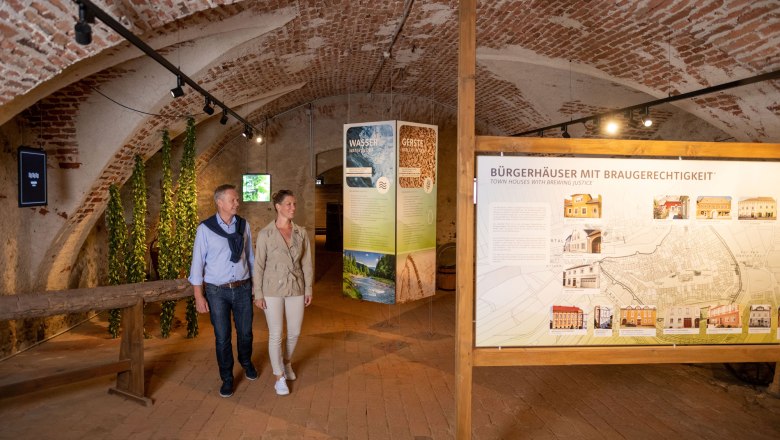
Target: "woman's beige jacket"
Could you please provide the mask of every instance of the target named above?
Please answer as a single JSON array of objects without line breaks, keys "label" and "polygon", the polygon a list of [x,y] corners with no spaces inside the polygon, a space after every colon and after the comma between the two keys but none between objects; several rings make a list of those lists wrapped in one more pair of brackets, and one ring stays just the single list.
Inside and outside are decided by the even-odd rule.
[{"label": "woman's beige jacket", "polygon": [[310,241],[304,228],[293,223],[290,248],[288,248],[282,235],[275,225],[273,220],[257,234],[254,264],[252,273],[254,298],[297,296],[301,295],[312,296],[313,273],[311,256]]}]

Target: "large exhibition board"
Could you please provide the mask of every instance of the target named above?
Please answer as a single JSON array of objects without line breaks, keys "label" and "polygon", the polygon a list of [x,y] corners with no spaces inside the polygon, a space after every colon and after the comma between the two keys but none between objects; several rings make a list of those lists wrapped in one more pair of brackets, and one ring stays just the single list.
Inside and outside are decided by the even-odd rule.
[{"label": "large exhibition board", "polygon": [[435,293],[436,199],[438,133],[437,126],[398,121],[370,122],[344,125],[344,260],[343,292],[348,296],[369,301],[388,304],[401,303],[431,296]]},{"label": "large exhibition board", "polygon": [[476,345],[480,347],[614,345],[779,343],[780,331],[776,328],[780,312],[780,230],[777,219],[777,201],[780,197],[780,166],[775,162],[504,156],[479,156],[477,162]]}]

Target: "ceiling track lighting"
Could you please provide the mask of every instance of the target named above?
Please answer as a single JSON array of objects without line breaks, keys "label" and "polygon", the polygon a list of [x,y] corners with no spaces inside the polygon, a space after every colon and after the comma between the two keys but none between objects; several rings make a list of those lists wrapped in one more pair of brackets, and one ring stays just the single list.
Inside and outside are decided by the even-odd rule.
[{"label": "ceiling track lighting", "polygon": [[253,138],[253,131],[251,127],[247,124],[246,126],[245,124],[244,130],[242,134],[247,140]]},{"label": "ceiling track lighting", "polygon": [[619,125],[617,121],[612,117],[609,117],[606,122],[604,129],[605,132],[610,135],[614,135],[618,133],[619,131]]},{"label": "ceiling track lighting", "polygon": [[626,113],[629,126],[638,128],[637,123],[633,118],[633,110],[643,110],[644,114],[640,119],[645,128],[653,125],[649,112],[650,107],[697,97],[704,95],[711,94],[734,88],[766,81],[771,81],[780,79],[780,69],[769,72],[697,90],[654,100],[622,108],[610,110],[604,113],[591,115],[561,123],[529,130],[511,135],[514,137],[538,134],[541,131],[550,130],[577,123],[582,123],[587,127],[588,121],[595,121],[598,129],[598,118],[616,114]]},{"label": "ceiling track lighting", "polygon": [[641,118],[641,119],[643,126],[648,128],[652,126],[653,122],[649,114],[649,106],[648,106],[644,108],[644,112]]},{"label": "ceiling track lighting", "polygon": [[177,75],[177,86],[170,91],[173,98],[177,98],[182,96],[184,95],[184,91],[182,87],[183,83],[182,81],[182,77],[179,75]]},{"label": "ceiling track lighting", "polygon": [[215,110],[212,105],[211,98],[207,96],[205,98],[205,104],[203,108],[204,113],[208,115],[213,115],[215,111]]},{"label": "ceiling track lighting", "polygon": [[92,43],[92,32],[90,24],[94,24],[96,17],[108,27],[140,50],[146,55],[177,77],[177,86],[171,90],[172,97],[179,97],[184,95],[183,85],[187,85],[205,97],[206,101],[203,111],[209,115],[213,114],[216,107],[220,107],[223,111],[219,122],[224,125],[228,122],[228,115],[232,115],[237,121],[247,126],[254,132],[260,132],[256,128],[240,115],[218,100],[211,94],[155,50],[97,5],[91,0],[72,0],[78,7],[78,20],[75,25],[75,39],[78,44],[86,45]]},{"label": "ceiling track lighting", "polygon": [[625,112],[625,118],[627,122],[627,126],[632,129],[636,129],[639,128],[637,121],[634,119],[633,110],[629,110]]},{"label": "ceiling track lighting", "polygon": [[83,2],[78,2],[79,12],[79,17],[77,22],[74,27],[75,39],[78,44],[85,45],[91,44],[92,40],[92,31],[90,23],[94,23],[94,16]]}]

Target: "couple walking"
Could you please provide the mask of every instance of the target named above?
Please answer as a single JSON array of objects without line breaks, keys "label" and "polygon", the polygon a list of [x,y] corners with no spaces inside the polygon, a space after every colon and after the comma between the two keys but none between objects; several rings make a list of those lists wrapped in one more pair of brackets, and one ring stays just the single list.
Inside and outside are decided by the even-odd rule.
[{"label": "couple walking", "polygon": [[[293,220],[296,209],[296,198],[290,190],[280,190],[272,196],[277,218],[261,229],[253,252],[249,222],[237,215],[239,200],[235,186],[227,184],[215,188],[214,197],[218,213],[199,224],[195,237],[189,281],[193,285],[196,308],[199,313],[209,313],[215,334],[217,362],[222,383],[220,394],[223,398],[233,395],[233,370],[234,362],[231,338],[231,314],[235,322],[238,358],[247,379],[256,381],[258,373],[252,362],[252,328],[253,304],[264,311],[269,331],[269,356],[275,378],[275,392],[280,395],[290,394],[287,382],[296,378],[290,362],[300,333],[304,309],[312,300],[312,268],[310,242],[304,228],[295,224]],[[287,326],[285,350],[281,349],[285,317]]]}]

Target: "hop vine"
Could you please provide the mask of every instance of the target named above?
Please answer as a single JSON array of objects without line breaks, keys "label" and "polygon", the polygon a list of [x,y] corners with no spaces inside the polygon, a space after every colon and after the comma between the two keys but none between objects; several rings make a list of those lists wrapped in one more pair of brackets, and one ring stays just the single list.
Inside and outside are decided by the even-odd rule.
[{"label": "hop vine", "polygon": [[[162,134],[162,169],[163,173],[161,187],[161,199],[160,216],[158,228],[158,244],[159,248],[158,273],[160,279],[170,280],[176,279],[179,274],[179,269],[176,264],[178,251],[175,245],[173,226],[174,218],[173,189],[171,163],[171,141],[167,128]],[[167,339],[170,335],[177,300],[169,300],[162,303],[160,322],[161,336]]]},{"label": "hop vine", "polygon": [[[198,225],[197,206],[197,189],[195,175],[195,121],[193,117],[188,119],[178,183],[178,190],[176,202],[176,228],[175,239],[178,252],[179,275],[185,277],[191,265],[192,251],[196,230]],[[194,297],[188,297],[187,302],[187,309],[186,313],[187,323],[187,337],[192,338],[198,335],[197,311],[195,307]]]},{"label": "hop vine", "polygon": [[147,195],[145,180],[145,167],[141,157],[137,154],[135,157],[135,164],[131,180],[131,184],[133,200],[133,223],[130,235],[130,247],[129,258],[127,268],[127,281],[130,283],[136,283],[145,281],[146,277],[146,222],[145,223]]},{"label": "hop vine", "polygon": [[[125,284],[127,277],[127,272],[125,262],[126,258],[127,238],[127,228],[124,218],[120,192],[116,185],[112,184],[109,188],[109,198],[106,215],[106,219],[108,235],[108,281],[109,285],[114,285]],[[109,312],[109,320],[108,331],[112,338],[118,338],[120,329],[121,318],[120,309],[111,309]]]}]

